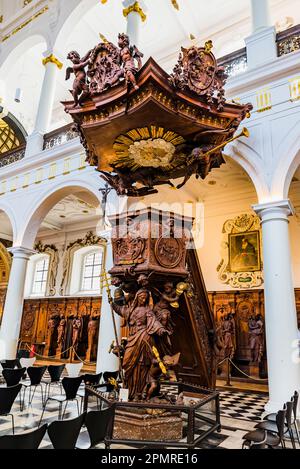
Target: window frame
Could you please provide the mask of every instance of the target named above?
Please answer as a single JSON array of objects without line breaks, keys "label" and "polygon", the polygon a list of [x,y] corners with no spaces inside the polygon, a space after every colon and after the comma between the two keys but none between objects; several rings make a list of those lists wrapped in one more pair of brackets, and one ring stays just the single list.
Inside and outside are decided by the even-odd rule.
[{"label": "window frame", "polygon": [[[41,254],[35,261],[33,267],[33,271],[31,284],[30,291],[30,297],[45,297],[47,296],[48,284],[50,269],[50,262],[51,260],[49,255],[47,254]],[[45,264],[45,261],[48,261],[48,266],[47,270],[43,270],[40,272],[47,272],[46,279],[39,282],[36,281],[37,267],[39,263],[44,262]],[[45,283],[45,287],[44,291],[35,292],[34,289],[36,283]]]},{"label": "window frame", "polygon": [[[84,289],[84,283],[85,279],[91,279],[91,283],[93,286],[93,283],[94,279],[98,277],[93,275],[90,277],[86,277],[84,276],[86,268],[87,267],[92,267],[92,274],[94,274],[95,268],[96,267],[100,266],[100,276],[103,271],[104,257],[104,251],[103,249],[99,250],[99,248],[96,249],[87,252],[87,253],[83,254],[81,260],[81,265],[80,288],[80,293],[88,295],[88,294],[93,295],[98,295],[101,293],[100,284],[100,277],[99,280],[99,286],[96,290],[90,289]],[[87,258],[91,257],[92,256],[96,256],[98,253],[101,257],[101,261],[100,264],[92,264],[87,266],[86,263]]]}]

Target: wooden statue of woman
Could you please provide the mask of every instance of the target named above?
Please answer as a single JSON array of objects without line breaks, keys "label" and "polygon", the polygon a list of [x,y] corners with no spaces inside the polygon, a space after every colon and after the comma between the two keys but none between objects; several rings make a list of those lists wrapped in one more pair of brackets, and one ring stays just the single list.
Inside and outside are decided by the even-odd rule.
[{"label": "wooden statue of woman", "polygon": [[155,337],[160,337],[168,333],[161,323],[157,319],[149,304],[150,302],[150,292],[146,289],[142,288],[136,293],[135,298],[131,306],[121,306],[113,302],[112,305],[115,312],[125,319],[129,329],[129,334],[123,361],[123,367],[125,374],[125,383],[129,390],[129,400],[137,400],[141,399],[145,386],[150,380],[151,376],[150,371],[152,363],[154,357],[152,347],[156,346]]}]

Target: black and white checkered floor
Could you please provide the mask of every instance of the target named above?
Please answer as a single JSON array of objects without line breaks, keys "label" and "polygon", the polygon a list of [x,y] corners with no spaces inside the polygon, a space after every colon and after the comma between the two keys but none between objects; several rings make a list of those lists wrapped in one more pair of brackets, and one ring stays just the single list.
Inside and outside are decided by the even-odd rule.
[{"label": "black and white checkered floor", "polygon": [[262,415],[264,411],[264,408],[268,400],[267,396],[263,394],[258,394],[241,392],[223,391],[220,394],[220,398],[221,412],[223,416],[249,421],[253,421],[256,422],[260,420]]},{"label": "black and white checkered floor", "polygon": [[[254,394],[243,392],[220,391],[220,395],[222,431],[209,436],[200,444],[200,448],[237,449],[241,448],[243,435],[249,431],[253,430],[255,423],[260,420],[267,398],[265,395]],[[42,408],[41,391],[37,390],[31,406],[27,405],[21,413],[18,399],[13,407],[13,413],[15,417],[15,433],[21,433],[27,430],[37,427],[41,416]],[[50,423],[58,418],[58,405],[53,401],[48,403],[43,420],[44,423]],[[11,420],[9,417],[0,417],[0,436],[12,433]],[[77,408],[75,402],[70,402],[65,417],[66,419],[77,417]],[[51,448],[51,444],[46,435],[41,445],[41,449],[46,449]],[[97,407],[96,401],[89,404],[89,410]],[[53,388],[51,393],[60,394],[60,388]],[[81,436],[88,440],[87,432],[83,429]],[[115,445],[111,448],[123,448],[125,447]],[[105,446],[99,445],[99,449]],[[25,402],[28,402],[28,396]]]}]

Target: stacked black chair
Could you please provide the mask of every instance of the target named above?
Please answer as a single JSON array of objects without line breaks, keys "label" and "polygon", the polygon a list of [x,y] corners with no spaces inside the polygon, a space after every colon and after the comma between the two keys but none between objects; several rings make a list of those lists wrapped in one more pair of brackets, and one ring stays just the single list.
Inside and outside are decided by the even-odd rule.
[{"label": "stacked black chair", "polygon": [[49,425],[48,429],[48,433],[49,437],[54,449],[75,449],[79,434],[85,419],[86,414],[84,413],[74,419],[66,420],[61,420],[53,422]]},{"label": "stacked black chair", "polygon": [[[65,395],[60,395],[48,396],[43,406],[43,411],[41,416],[40,423],[41,423],[47,404],[49,400],[55,401],[59,403],[59,419],[63,419],[67,408],[68,403],[75,400],[77,404],[78,415],[80,414],[78,401],[77,398],[77,393],[80,385],[82,381],[82,376],[73,378],[69,377],[63,378],[62,383],[63,388],[65,392]],[[65,402],[65,407],[62,413],[62,406]]]},{"label": "stacked black chair", "polygon": [[[26,390],[29,389],[29,397],[28,401],[29,405],[31,405],[37,386],[40,386],[41,388],[42,403],[44,403],[43,390],[43,388],[41,382],[43,376],[47,368],[47,366],[38,366],[36,367],[31,367],[27,368],[27,373],[30,381],[22,383],[24,387],[23,399],[22,408],[24,407]],[[33,392],[31,394],[31,388],[33,388]]]},{"label": "stacked black chair", "polygon": [[63,364],[60,365],[49,365],[48,368],[48,372],[50,376],[50,379],[46,379],[42,381],[46,386],[45,394],[45,398],[50,396],[50,392],[51,386],[58,385],[59,383],[62,392],[61,377],[66,366]]},{"label": "stacked black chair", "polygon": [[14,435],[14,417],[11,411],[13,405],[17,396],[21,390],[22,386],[21,384],[18,384],[12,387],[0,388],[0,416],[10,416],[12,420],[12,429]]},{"label": "stacked black chair", "polygon": [[269,448],[277,448],[280,446],[285,449],[286,448],[284,439],[285,427],[286,413],[286,409],[278,411],[276,417],[275,426],[272,431],[262,428],[257,428],[253,431],[249,432],[243,436],[243,449],[247,447],[250,449],[263,449],[267,446]]},{"label": "stacked black chair", "polygon": [[112,406],[104,410],[98,411],[91,411],[87,413],[85,420],[85,425],[88,432],[89,441],[85,438],[85,434],[81,434],[77,443],[76,447],[80,449],[88,449],[93,448],[104,441],[106,437],[110,434],[114,416],[114,407]]},{"label": "stacked black chair", "polygon": [[[284,426],[284,435],[288,433],[290,437],[292,443],[293,449],[296,449],[294,437],[293,435],[292,424],[293,403],[290,401],[285,404],[285,407],[286,413],[285,418],[286,420]],[[277,426],[276,421],[268,420],[268,415],[267,415],[262,422],[258,423],[255,427],[256,428],[265,430],[274,433],[276,433],[277,429]]]},{"label": "stacked black chair", "polygon": [[294,394],[291,399],[292,399],[293,405],[293,423],[295,430],[297,438],[300,447],[300,439],[298,426],[297,421],[297,414],[299,398],[299,394],[296,390],[294,393]]},{"label": "stacked black chair", "polygon": [[12,449],[18,450],[31,449],[33,450],[38,449],[43,439],[47,429],[47,424],[44,424],[43,426],[35,430],[21,434],[9,436],[4,436],[0,437],[0,449],[14,450]]}]

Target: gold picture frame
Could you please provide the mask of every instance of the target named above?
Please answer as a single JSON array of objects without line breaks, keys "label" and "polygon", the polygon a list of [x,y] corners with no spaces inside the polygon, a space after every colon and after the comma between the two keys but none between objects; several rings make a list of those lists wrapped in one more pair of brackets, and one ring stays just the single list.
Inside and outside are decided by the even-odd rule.
[{"label": "gold picture frame", "polygon": [[229,271],[233,273],[252,272],[261,271],[262,267],[260,243],[260,232],[256,229],[255,231],[251,231],[228,234],[229,258]]}]

